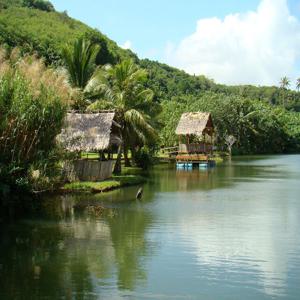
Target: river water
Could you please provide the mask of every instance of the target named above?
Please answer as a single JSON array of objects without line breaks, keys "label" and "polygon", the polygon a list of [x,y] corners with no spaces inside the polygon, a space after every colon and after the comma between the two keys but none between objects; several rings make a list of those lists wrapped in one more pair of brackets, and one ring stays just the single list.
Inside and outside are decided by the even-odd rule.
[{"label": "river water", "polygon": [[[300,299],[300,155],[279,156],[240,157],[208,170],[178,171],[171,165],[161,165],[154,168],[148,181],[144,186],[144,194],[141,201],[135,201],[136,186],[105,194],[90,196],[60,196],[45,200],[28,216],[17,221],[0,223],[0,299],[206,299],[229,299]],[[94,204],[107,207],[104,212]]]}]

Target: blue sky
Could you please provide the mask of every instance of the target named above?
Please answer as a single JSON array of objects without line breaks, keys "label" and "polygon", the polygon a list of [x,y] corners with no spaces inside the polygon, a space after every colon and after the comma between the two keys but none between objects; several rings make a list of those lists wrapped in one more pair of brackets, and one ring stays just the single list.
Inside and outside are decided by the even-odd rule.
[{"label": "blue sky", "polygon": [[230,13],[237,12],[245,12],[251,9],[255,9],[260,1],[258,0],[214,0],[210,1],[204,0],[153,0],[149,1],[133,0],[111,0],[107,1],[97,0],[54,0],[52,2],[59,11],[67,10],[69,15],[86,23],[94,28],[97,28],[119,44],[122,45],[127,41],[131,41],[133,48],[139,56],[151,56],[151,58],[161,59],[164,48],[167,42],[178,42],[184,37],[192,32],[198,19],[217,16],[222,18]]},{"label": "blue sky", "polygon": [[[249,56],[249,63],[237,67],[233,65],[234,58],[220,69],[216,70],[215,64],[220,63],[217,59],[219,55],[218,48],[222,48],[221,35],[227,40],[233,36],[237,36],[233,43],[240,43],[240,38],[246,35],[242,32],[237,31],[234,27],[248,28],[246,34],[251,27],[255,28],[260,17],[266,18],[266,24],[272,23],[267,29],[275,31],[271,33],[265,32],[261,39],[266,38],[276,46],[276,30],[282,31],[278,26],[286,26],[287,31],[295,30],[293,23],[285,24],[284,20],[294,15],[299,21],[300,17],[300,0],[180,0],[153,0],[149,1],[133,0],[103,0],[51,0],[57,10],[62,11],[67,10],[70,16],[80,20],[94,28],[98,29],[120,45],[129,47],[142,58],[146,57],[168,63],[192,73],[204,74],[219,81],[226,83],[236,83],[273,84],[277,78],[271,76],[274,71],[272,66],[266,66],[256,81],[254,71],[245,78],[241,78],[242,69],[247,68],[253,63],[258,63]],[[281,71],[284,62],[275,59],[283,54],[288,56],[285,61],[290,63],[286,70],[286,75],[293,77],[298,71],[296,59],[298,54],[288,52],[289,46],[278,48],[278,52],[272,53],[274,57],[274,63],[279,63]],[[267,57],[272,48],[271,44],[266,45],[259,40],[253,40],[260,49],[267,49],[262,53],[251,53],[260,56]],[[245,52],[244,48],[234,49],[226,46],[222,57],[223,61],[227,57],[225,53],[232,57],[238,53]],[[227,80],[230,70],[234,71],[236,67],[240,70],[238,77]],[[273,5],[277,10],[268,22],[269,17],[268,10],[272,10]],[[205,27],[211,36],[214,42],[205,39]],[[231,17],[227,22],[223,21],[230,15],[237,16],[231,21]],[[259,6],[265,5],[264,12],[259,13]],[[249,11],[257,13],[257,18],[252,18]],[[289,11],[281,16],[281,11],[285,11],[285,6]],[[189,47],[198,50],[193,53],[189,51]],[[202,43],[211,46],[202,49]],[[200,20],[208,20],[204,22],[197,25]],[[285,37],[288,32],[280,32]],[[207,58],[209,52],[215,54]],[[201,57],[207,57],[205,62]],[[219,20],[221,24],[212,20]],[[229,28],[225,33],[224,28]],[[279,71],[275,76],[280,76]],[[190,57],[189,61],[184,57]],[[265,75],[267,71],[271,75]],[[206,63],[211,62],[209,67]],[[254,22],[252,27],[250,22]]]}]

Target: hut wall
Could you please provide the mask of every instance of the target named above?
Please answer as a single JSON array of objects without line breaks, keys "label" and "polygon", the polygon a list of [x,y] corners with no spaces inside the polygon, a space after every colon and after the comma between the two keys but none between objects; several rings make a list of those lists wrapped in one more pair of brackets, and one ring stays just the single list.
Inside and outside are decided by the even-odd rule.
[{"label": "hut wall", "polygon": [[112,177],[112,174],[114,162],[113,160],[106,161],[88,160],[75,160],[69,165],[65,169],[68,180],[73,181],[100,181]]}]

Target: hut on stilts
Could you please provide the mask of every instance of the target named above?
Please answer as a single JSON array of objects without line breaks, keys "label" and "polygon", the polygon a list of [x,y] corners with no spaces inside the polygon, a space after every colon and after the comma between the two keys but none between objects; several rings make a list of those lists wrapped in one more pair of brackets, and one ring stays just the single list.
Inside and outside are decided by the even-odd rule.
[{"label": "hut on stilts", "polygon": [[209,112],[190,112],[182,114],[180,119],[178,125],[176,129],[176,133],[179,137],[179,141],[178,152],[176,159],[177,167],[181,167],[206,166],[211,166],[215,164],[215,161],[213,159],[213,142],[214,128],[211,115]]},{"label": "hut on stilts", "polygon": [[[123,143],[120,137],[120,127],[114,119],[115,117],[115,112],[111,111],[103,111],[105,112],[93,113],[81,113],[71,112],[66,115],[65,126],[58,138],[58,140],[65,149],[70,152],[81,154],[81,152],[87,153],[87,157],[82,159],[80,154],[79,158],[73,160],[67,167],[68,178],[72,178],[72,180],[91,181],[100,181],[111,177],[114,165],[114,161],[112,157],[113,152],[117,152],[118,147]],[[93,159],[88,159],[88,153],[95,153],[95,152],[99,153],[99,158]]]}]

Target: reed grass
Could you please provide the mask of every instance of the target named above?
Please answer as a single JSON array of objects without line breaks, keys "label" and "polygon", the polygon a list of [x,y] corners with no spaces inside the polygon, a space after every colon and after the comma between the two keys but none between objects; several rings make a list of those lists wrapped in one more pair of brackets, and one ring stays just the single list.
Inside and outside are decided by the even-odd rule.
[{"label": "reed grass", "polygon": [[42,175],[52,170],[57,158],[56,136],[61,130],[66,111],[72,97],[73,90],[69,86],[66,78],[62,72],[50,68],[46,68],[42,60],[32,56],[19,57],[17,49],[8,54],[2,49],[0,51],[0,181],[4,182],[15,183],[22,181],[30,182],[32,178],[30,172],[33,170],[39,170],[38,174]]}]

